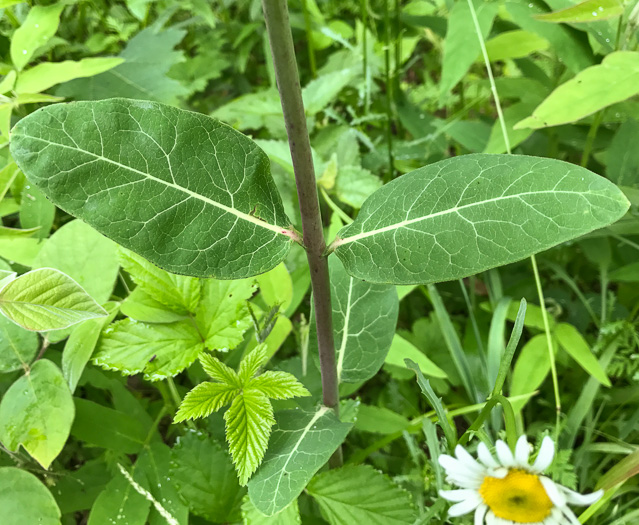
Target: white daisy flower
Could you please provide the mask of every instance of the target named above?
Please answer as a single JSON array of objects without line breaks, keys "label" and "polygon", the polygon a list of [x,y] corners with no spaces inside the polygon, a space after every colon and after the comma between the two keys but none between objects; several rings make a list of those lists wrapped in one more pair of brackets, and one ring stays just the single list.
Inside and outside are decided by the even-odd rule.
[{"label": "white daisy flower", "polygon": [[581,525],[568,505],[590,506],[604,494],[602,490],[586,495],[582,495],[556,483],[540,474],[552,464],[554,453],[554,441],[548,437],[544,438],[538,455],[533,465],[529,464],[530,447],[525,436],[521,436],[517,442],[514,456],[505,442],[500,440],[496,442],[497,460],[493,457],[484,443],[479,443],[477,451],[479,461],[475,460],[462,446],[456,446],[455,457],[444,455],[439,456],[439,463],[446,470],[447,481],[460,487],[460,490],[441,490],[439,496],[456,503],[447,511],[452,518],[475,511],[474,525],[515,525],[519,524],[542,525]]}]

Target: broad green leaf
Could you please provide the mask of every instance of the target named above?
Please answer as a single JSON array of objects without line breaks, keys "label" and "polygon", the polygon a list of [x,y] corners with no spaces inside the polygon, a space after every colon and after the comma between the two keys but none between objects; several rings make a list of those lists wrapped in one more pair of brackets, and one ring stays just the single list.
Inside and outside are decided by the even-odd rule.
[{"label": "broad green leaf", "polygon": [[12,130],[11,153],[28,178],[61,208],[84,219],[102,233],[168,271],[200,277],[235,279],[262,273],[276,266],[288,253],[294,235],[269,171],[269,159],[250,139],[210,117],[155,103],[116,99],[90,103],[58,104],[42,108],[21,120]]},{"label": "broad green leaf", "polygon": [[246,493],[246,489],[240,487],[229,454],[209,436],[199,431],[189,433],[178,438],[178,442],[173,449],[170,474],[182,496],[194,514],[205,518],[215,523],[234,523],[240,520],[240,507],[242,499]]},{"label": "broad green leaf", "polygon": [[354,523],[364,523],[372,525],[411,525],[415,522],[417,515],[410,493],[393,483],[390,478],[368,465],[357,465],[344,467],[319,474],[308,485],[308,492],[319,504],[323,514],[331,525],[350,525]]},{"label": "broad green leaf", "polygon": [[37,48],[41,47],[48,42],[51,37],[55,34],[58,28],[61,13],[64,8],[64,4],[60,3],[47,6],[35,6],[31,8],[24,22],[14,33],[11,39],[10,53],[13,64],[18,71],[22,70],[25,65],[29,62]]},{"label": "broad green leaf", "polygon": [[248,484],[249,496],[256,509],[267,516],[271,516],[281,511],[299,496],[313,476],[327,461],[344,439],[352,427],[352,423],[340,422],[332,411],[326,407],[321,407],[314,412],[298,410],[288,410],[279,412],[276,417],[277,425],[271,437],[268,449],[262,463]]},{"label": "broad green leaf", "polygon": [[106,407],[92,401],[78,398],[74,398],[76,413],[71,432],[76,439],[88,444],[125,454],[137,454],[142,450],[148,433],[144,425],[132,415]]},{"label": "broad green leaf", "polygon": [[44,62],[33,67],[24,72],[20,73],[15,88],[16,93],[39,93],[46,90],[55,85],[78,78],[89,77],[102,73],[123,63],[125,59],[119,58],[110,58],[87,58],[77,61],[73,61],[69,60],[57,63]]},{"label": "broad green leaf", "polygon": [[38,336],[34,332],[26,330],[12,322],[3,316],[0,316],[0,373],[5,373],[21,369],[26,370],[29,364],[36,356],[39,346]]},{"label": "broad green leaf", "polygon": [[272,516],[266,516],[256,509],[249,498],[245,497],[242,508],[243,525],[301,525],[301,519],[297,500],[295,500],[280,512]]},{"label": "broad green leaf", "polygon": [[42,482],[34,475],[24,470],[12,467],[0,467],[0,522],[4,525],[24,525],[28,524],[49,525],[56,525],[60,523],[61,513],[53,496]]},{"label": "broad green leaf", "polygon": [[33,266],[35,260],[38,254],[47,243],[37,238],[17,238],[0,238],[0,257],[2,257],[11,263],[17,263],[29,267]]},{"label": "broad green leaf", "polygon": [[410,423],[407,418],[393,411],[386,408],[361,404],[358,410],[357,417],[354,428],[355,430],[386,435],[404,431],[409,427]]},{"label": "broad green leaf", "polygon": [[50,268],[43,268],[25,273],[7,284],[0,290],[0,311],[10,319],[24,328],[35,331],[41,331],[63,329],[88,319],[98,318],[106,316],[106,311],[93,300],[73,279],[61,272]]},{"label": "broad green leaf", "polygon": [[38,228],[37,237],[41,239],[47,238],[55,217],[55,207],[46,197],[41,191],[34,186],[26,185],[22,193],[20,211],[19,213],[20,223],[23,228]]},{"label": "broad green leaf", "polygon": [[545,22],[566,23],[595,22],[599,20],[605,20],[622,15],[624,11],[623,3],[619,0],[587,0],[576,5],[553,12],[539,15],[537,15],[537,19]]},{"label": "broad green leaf", "polygon": [[147,324],[125,319],[109,326],[100,340],[96,354],[93,359],[93,363],[106,369],[116,370],[125,375],[143,373],[146,380],[157,381],[176,375],[195,361],[204,348],[204,344],[197,330],[190,322],[184,321],[168,324]]},{"label": "broad green leaf", "polygon": [[534,33],[522,30],[513,30],[500,33],[486,42],[486,50],[490,61],[500,61],[511,59],[524,57],[532,53],[545,50],[549,47],[550,43],[544,38]]},{"label": "broad green leaf", "polygon": [[557,160],[513,155],[472,154],[449,159],[421,168],[394,180],[373,194],[365,203],[355,221],[341,230],[332,247],[350,275],[375,283],[414,284],[444,281],[465,277],[493,267],[516,261],[609,224],[620,218],[630,205],[620,190],[607,180],[583,168]]},{"label": "broad green leaf", "polygon": [[[88,525],[146,525],[151,503],[142,495],[138,493],[120,471],[116,470],[113,477],[95,501],[89,514]],[[146,487],[147,483],[141,474],[134,477]]]},{"label": "broad green leaf", "polygon": [[[547,341],[545,334],[538,334],[528,341],[521,350],[514,366],[511,382],[510,393],[511,396],[516,396],[533,392],[542,384],[550,371],[550,359]],[[527,399],[513,403],[513,407],[516,411],[521,410],[528,400]],[[556,347],[556,342],[554,342],[552,347]]]},{"label": "broad green leaf", "polygon": [[[336,258],[330,258],[329,263],[331,279],[331,298],[338,378],[341,382],[355,383],[369,379],[375,375],[381,367],[392,342],[398,317],[399,301],[395,288],[391,286],[373,284],[356,279],[346,273],[342,264]],[[317,355],[317,336],[315,324],[312,320],[309,336],[309,352],[313,355]]]},{"label": "broad green leaf", "polygon": [[[452,89],[464,76],[480,54],[480,46],[469,6],[467,1],[457,1],[453,5],[449,14],[446,37],[444,43],[440,89],[440,98],[445,98]],[[489,35],[497,11],[498,5],[492,2],[481,2],[473,0],[479,25],[484,39]]]},{"label": "broad green leaf", "polygon": [[606,56],[600,64],[589,67],[555,89],[534,111],[531,116],[517,123],[515,129],[529,128],[536,129],[574,122],[594,113],[613,104],[627,99],[639,93],[639,52],[623,51],[616,51]]},{"label": "broad green leaf", "polygon": [[394,334],[390,348],[384,362],[390,365],[406,368],[405,359],[407,358],[417,363],[424,374],[428,376],[439,378],[448,378],[447,374],[427,357],[425,354],[411,343],[397,334]]},{"label": "broad green leaf", "polygon": [[249,383],[248,387],[259,391],[271,399],[286,399],[294,397],[302,397],[311,395],[305,387],[298,381],[296,377],[289,373],[276,371],[266,371],[257,377],[252,379]]},{"label": "broad green leaf", "polygon": [[117,257],[117,246],[111,241],[82,221],[74,220],[59,228],[46,242],[33,261],[34,267],[39,268],[45,267],[58,269],[76,280],[95,300],[101,304],[109,300],[118,274],[119,264]]},{"label": "broad green leaf", "polygon": [[251,476],[260,464],[267,448],[272,426],[275,422],[272,406],[265,395],[256,390],[245,391],[241,394],[235,397],[229,409],[225,412],[224,417],[226,424],[226,435],[230,450],[238,475],[240,485],[245,486]]},{"label": "broad green leaf", "polygon": [[4,395],[0,404],[0,439],[6,448],[12,451],[17,451],[20,445],[46,469],[60,453],[68,437],[74,417],[74,406],[71,394],[60,370],[50,360],[42,359],[34,364],[28,373],[17,380]]},{"label": "broad green leaf", "polygon": [[620,126],[611,142],[607,155],[607,175],[609,179],[619,185],[639,188],[639,148],[636,147],[636,142],[639,135],[639,122],[633,119],[629,119]]},{"label": "broad green leaf", "polygon": [[96,346],[99,337],[102,331],[114,318],[118,311],[118,303],[108,303],[104,305],[108,315],[107,317],[87,320],[76,327],[69,337],[64,348],[61,365],[62,371],[72,393],[74,392],[87,363],[90,359]]},{"label": "broad green leaf", "polygon": [[247,302],[257,290],[253,280],[220,281],[211,279],[203,282],[201,301],[196,313],[196,320],[200,330],[206,339],[207,348],[222,351],[227,351],[234,348],[242,342],[246,330],[253,325],[247,307]]},{"label": "broad green leaf", "polygon": [[183,86],[179,81],[166,76],[170,68],[183,60],[183,52],[173,50],[182,40],[186,33],[183,29],[171,28],[159,32],[155,27],[148,27],[130,39],[125,48],[119,55],[119,59],[124,59],[124,63],[95,76],[73,80],[59,87],[56,91],[57,95],[78,100],[98,100],[116,97],[148,100],[170,104],[174,104],[188,93],[188,89]]},{"label": "broad green leaf", "polygon": [[195,311],[200,299],[200,281],[195,278],[172,274],[165,271],[132,252],[120,250],[120,261],[123,267],[131,276],[137,285],[147,294],[157,301],[177,312],[184,314]]},{"label": "broad green leaf", "polygon": [[206,417],[233,401],[234,397],[238,394],[238,388],[234,385],[222,383],[205,382],[198,385],[187,393],[180,406],[178,411],[175,416],[174,422],[180,422],[189,419],[194,419]]},{"label": "broad green leaf", "polygon": [[139,285],[126,298],[122,303],[121,308],[121,312],[125,315],[139,321],[150,323],[170,323],[188,318],[187,313],[181,314],[176,312],[155,299],[144,291]]},{"label": "broad green leaf", "polygon": [[610,381],[584,338],[574,326],[566,323],[559,323],[555,328],[554,335],[562,348],[590,375],[604,385],[610,387],[611,385]]},{"label": "broad green leaf", "polygon": [[268,306],[280,305],[280,311],[285,311],[291,303],[293,295],[293,285],[291,277],[284,263],[280,264],[268,272],[258,276],[257,281],[260,290],[260,294]]}]

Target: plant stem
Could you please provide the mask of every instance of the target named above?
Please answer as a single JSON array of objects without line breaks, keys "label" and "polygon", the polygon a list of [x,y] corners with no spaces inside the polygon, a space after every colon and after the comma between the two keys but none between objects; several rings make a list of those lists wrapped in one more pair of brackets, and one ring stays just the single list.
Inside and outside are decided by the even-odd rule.
[{"label": "plant stem", "polygon": [[584,147],[580,164],[582,167],[586,167],[588,163],[592,149],[594,141],[596,137],[598,129],[602,121],[604,112],[603,110],[597,113],[593,119],[592,123],[589,130]]},{"label": "plant stem", "polygon": [[326,248],[321,219],[315,176],[298,72],[295,56],[286,0],[262,0],[263,9],[272,52],[274,67],[287,131],[294,169],[303,229],[303,241],[310,269],[314,311],[316,321],[324,405],[333,409],[337,414],[339,397],[332,323],[332,315],[328,264],[324,252]]},{"label": "plant stem", "polygon": [[385,32],[384,45],[385,67],[386,108],[387,116],[387,129],[388,167],[388,172],[384,182],[390,182],[394,177],[393,139],[392,135],[393,115],[393,107],[392,103],[393,95],[393,81],[391,75],[390,53],[391,41],[391,24],[388,4],[390,0],[384,0],[384,22]]}]

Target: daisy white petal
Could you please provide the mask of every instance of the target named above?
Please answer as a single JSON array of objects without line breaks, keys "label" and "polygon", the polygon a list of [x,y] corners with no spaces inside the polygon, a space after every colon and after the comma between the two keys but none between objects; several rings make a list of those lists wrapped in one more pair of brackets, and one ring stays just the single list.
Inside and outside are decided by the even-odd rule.
[{"label": "daisy white petal", "polygon": [[477,490],[462,489],[464,490],[440,490],[439,495],[443,498],[449,501],[456,502],[460,502],[468,498],[472,498],[477,494]]},{"label": "daisy white petal", "polygon": [[564,507],[562,510],[564,515],[569,521],[571,525],[581,525],[580,521],[579,521],[575,515],[568,507]]},{"label": "daisy white petal", "polygon": [[532,470],[536,472],[542,472],[549,467],[553,460],[554,456],[554,442],[550,437],[546,436],[543,440],[537,457],[535,462],[532,467]]},{"label": "daisy white petal", "polygon": [[479,474],[485,474],[486,469],[473,458],[462,446],[458,445],[455,449],[455,454],[457,458],[463,465]]},{"label": "daisy white petal", "polygon": [[499,439],[496,443],[496,450],[497,456],[502,466],[507,467],[511,467],[515,465],[514,457],[510,449],[506,443]]},{"label": "daisy white petal", "polygon": [[474,519],[474,525],[483,525],[484,523],[484,519],[488,510],[487,506],[483,504],[482,504],[477,507],[477,508],[475,512]]},{"label": "daisy white petal", "polygon": [[480,442],[477,448],[477,451],[479,459],[486,467],[493,468],[497,468],[501,465],[494,459],[487,446],[482,442]]},{"label": "daisy white petal", "polygon": [[529,462],[530,447],[527,440],[526,436],[522,435],[518,440],[515,449],[515,457],[516,463],[520,466],[524,468],[528,468],[529,466],[528,460]]},{"label": "daisy white petal", "polygon": [[476,509],[482,502],[481,498],[477,493],[473,497],[459,503],[457,503],[449,508],[448,513],[450,517],[456,517],[464,515]]},{"label": "daisy white petal", "polygon": [[497,518],[492,511],[489,510],[486,515],[486,525],[497,525]]},{"label": "daisy white petal", "polygon": [[605,492],[601,489],[590,494],[580,494],[565,487],[559,486],[565,496],[568,503],[571,504],[581,506],[587,506],[591,505],[596,502],[601,498],[604,493]]},{"label": "daisy white petal", "polygon": [[544,476],[540,476],[539,479],[546,493],[554,505],[558,507],[565,507],[566,503],[566,498],[564,494],[554,482],[550,479]]}]

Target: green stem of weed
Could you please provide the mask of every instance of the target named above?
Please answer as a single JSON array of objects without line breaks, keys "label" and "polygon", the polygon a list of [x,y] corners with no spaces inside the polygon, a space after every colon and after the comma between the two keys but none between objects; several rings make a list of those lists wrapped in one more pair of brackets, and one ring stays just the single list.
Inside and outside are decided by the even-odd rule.
[{"label": "green stem of weed", "polygon": [[593,119],[585,142],[580,164],[582,167],[586,167],[589,161],[592,150],[593,145],[597,134],[598,129],[602,121],[604,112],[603,110],[597,113]]},{"label": "green stem of weed", "polygon": [[384,0],[384,22],[385,32],[384,45],[385,67],[386,106],[387,120],[387,131],[388,165],[388,172],[384,182],[390,182],[394,177],[393,139],[392,136],[393,114],[392,115],[393,108],[392,104],[393,92],[393,82],[391,72],[390,56],[391,38],[391,24],[389,8],[389,0]]},{"label": "green stem of weed", "polygon": [[[175,406],[175,410],[177,411],[182,403],[182,399],[178,392],[175,384],[172,377],[168,377],[166,381],[171,398]],[[184,421],[189,429],[195,430],[197,428],[191,419]]]},{"label": "green stem of weed", "polygon": [[311,23],[311,19],[307,4],[307,0],[302,0],[302,6],[304,19],[308,53],[309,63],[310,70],[312,78],[316,78],[317,74],[316,67],[316,62]]}]

